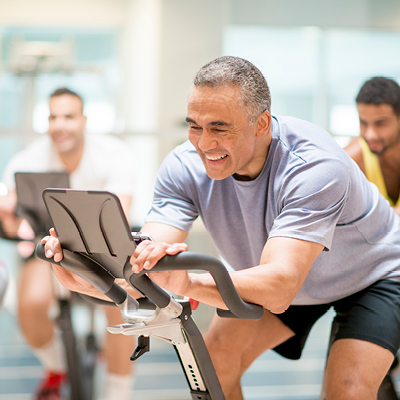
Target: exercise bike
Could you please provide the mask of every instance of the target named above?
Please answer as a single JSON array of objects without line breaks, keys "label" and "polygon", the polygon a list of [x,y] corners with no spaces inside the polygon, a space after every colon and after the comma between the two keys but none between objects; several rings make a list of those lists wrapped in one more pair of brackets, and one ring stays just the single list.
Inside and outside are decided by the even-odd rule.
[{"label": "exercise bike", "polygon": [[[44,193],[43,197],[63,249],[63,260],[57,264],[68,270],[72,271],[86,280],[118,306],[124,323],[119,325],[108,327],[110,333],[139,336],[137,347],[132,355],[131,359],[136,360],[150,350],[150,337],[156,337],[172,344],[175,350],[188,384],[192,400],[225,400],[224,396],[202,336],[191,316],[192,312],[189,300],[178,300],[157,285],[145,274],[133,274],[129,260],[134,248],[143,238],[140,234],[132,235],[117,197],[109,192],[82,191],[47,189]],[[232,318],[259,319],[263,314],[262,307],[244,302],[239,296],[224,265],[214,257],[197,253],[186,252],[173,256],[166,256],[154,267],[153,271],[162,271],[175,269],[204,270],[210,272],[215,281],[223,299],[229,310],[217,310],[219,316]],[[144,297],[137,300],[132,297],[115,282],[115,278],[121,278]],[[55,263],[44,256],[44,247],[41,243],[37,246],[36,253],[40,258]]]},{"label": "exercise bike", "polygon": [[[94,392],[94,382],[95,366],[99,347],[94,332],[94,305],[85,303],[89,307],[90,323],[89,329],[84,338],[84,343],[80,344],[73,328],[72,317],[72,308],[73,304],[71,292],[64,288],[54,276],[53,287],[58,305],[58,310],[55,321],[61,333],[65,351],[68,371],[68,394],[70,400],[92,400]],[[42,198],[42,191],[49,186],[65,188],[69,186],[68,174],[64,172],[36,173],[17,172],[15,176],[17,200],[16,215],[21,218],[27,220],[36,237],[30,241],[35,243],[48,233],[49,228],[53,226]],[[26,240],[16,237],[12,237],[0,229],[0,238],[18,242]]]}]

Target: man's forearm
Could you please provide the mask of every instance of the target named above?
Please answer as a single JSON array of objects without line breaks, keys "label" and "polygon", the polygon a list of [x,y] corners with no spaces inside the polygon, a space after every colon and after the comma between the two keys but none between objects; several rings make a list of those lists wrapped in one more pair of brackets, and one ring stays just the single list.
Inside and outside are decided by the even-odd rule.
[{"label": "man's forearm", "polygon": [[[260,305],[273,313],[282,313],[287,309],[298,291],[296,284],[297,282],[288,275],[287,276],[278,269],[273,268],[261,265],[244,270],[231,272],[230,275],[236,289],[240,297],[246,302]],[[210,274],[190,274],[191,283],[187,291],[183,295],[187,296],[209,305],[223,309],[227,308],[221,296],[213,278]]]}]

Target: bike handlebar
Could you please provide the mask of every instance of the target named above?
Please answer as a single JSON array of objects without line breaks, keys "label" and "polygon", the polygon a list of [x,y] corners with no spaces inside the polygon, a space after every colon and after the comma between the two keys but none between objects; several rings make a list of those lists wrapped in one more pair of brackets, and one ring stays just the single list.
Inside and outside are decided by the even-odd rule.
[{"label": "bike handlebar", "polygon": [[[263,308],[258,305],[244,302],[238,294],[229,274],[222,262],[212,256],[200,253],[190,252],[183,252],[173,256],[167,255],[154,266],[152,271],[184,270],[201,270],[210,272],[225,303],[229,310],[217,309],[218,315],[222,317],[235,317],[245,319],[260,319],[263,314]],[[44,253],[44,245],[39,243],[36,250],[37,257],[61,266],[76,273],[118,304],[121,304],[126,297],[123,296],[124,290],[114,283],[114,278],[94,261],[80,253],[74,253],[65,249],[63,250],[64,256],[63,260],[59,263],[54,262],[51,258],[47,258]],[[129,284],[161,308],[166,307],[170,301],[170,295],[163,289],[154,283],[147,275],[148,271],[143,271],[138,274],[133,273],[128,259],[124,268],[124,278]]]},{"label": "bike handlebar", "polygon": [[[165,255],[152,269],[152,271],[185,270],[201,270],[210,272],[217,286],[222,298],[229,310],[218,309],[218,314],[222,317],[236,317],[244,319],[260,319],[263,314],[263,309],[261,306],[243,301],[237,292],[235,287],[227,270],[221,261],[212,256],[200,253],[190,252],[183,252],[173,256]],[[145,291],[147,297],[157,304],[158,297],[163,297],[160,291],[165,291],[153,283],[149,283],[150,279],[145,274],[151,271],[143,271],[139,274],[135,274],[131,272],[126,273],[126,270],[131,271],[131,269],[125,268],[124,278],[130,281],[135,288],[142,292]]]},{"label": "bike handlebar", "polygon": [[36,248],[36,253],[37,257],[43,260],[60,266],[78,275],[94,286],[98,291],[104,294],[112,300],[116,304],[122,304],[125,300],[127,296],[127,292],[114,282],[114,278],[98,264],[93,260],[80,253],[72,252],[66,249],[63,249],[63,259],[59,262],[55,262],[53,257],[49,258],[45,256],[44,246],[40,241]]}]

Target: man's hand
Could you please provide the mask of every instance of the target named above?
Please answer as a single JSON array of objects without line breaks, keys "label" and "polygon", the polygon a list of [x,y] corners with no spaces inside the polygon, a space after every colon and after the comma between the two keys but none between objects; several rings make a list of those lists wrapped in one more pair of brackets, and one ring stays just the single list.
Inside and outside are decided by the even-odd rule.
[{"label": "man's hand", "polygon": [[55,262],[59,262],[62,260],[63,256],[62,249],[54,228],[51,228],[49,232],[50,232],[50,236],[45,236],[41,241],[42,244],[45,245],[45,256],[48,258],[53,258]]},{"label": "man's hand", "polygon": [[133,272],[138,273],[144,270],[149,272],[149,277],[158,285],[178,295],[185,295],[191,283],[190,276],[186,270],[179,270],[156,272],[151,272],[151,270],[157,263],[161,259],[166,255],[174,255],[187,250],[187,245],[184,243],[178,243],[170,244],[163,242],[156,242],[145,240],[140,243],[136,248],[130,260]]},{"label": "man's hand", "polygon": [[[53,270],[57,278],[63,286],[70,290],[89,295],[95,297],[104,298],[92,285],[82,278],[74,273],[69,271],[62,267],[52,263]],[[48,258],[53,258],[55,262],[59,262],[63,259],[63,255],[61,246],[59,241],[56,235],[54,228],[50,228],[50,236],[44,237],[40,242],[45,245],[45,256]]]}]

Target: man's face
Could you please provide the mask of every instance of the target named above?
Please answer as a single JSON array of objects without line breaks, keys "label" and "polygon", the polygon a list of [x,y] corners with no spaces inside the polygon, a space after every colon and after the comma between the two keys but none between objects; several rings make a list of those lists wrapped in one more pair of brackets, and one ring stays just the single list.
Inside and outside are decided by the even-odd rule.
[{"label": "man's face", "polygon": [[396,115],[391,105],[387,104],[374,105],[370,104],[358,103],[357,106],[360,123],[360,135],[364,138],[372,152],[378,155],[380,155],[397,144],[400,139],[400,117]]},{"label": "man's face", "polygon": [[252,127],[244,110],[240,105],[239,100],[240,87],[236,86],[229,86],[220,88],[194,87],[189,95],[187,119],[189,126],[189,140],[195,147],[205,166],[207,175],[212,179],[221,180],[235,174],[242,176],[248,179],[253,179],[260,173],[266,159],[258,156],[256,149],[256,122]]},{"label": "man's face", "polygon": [[53,142],[60,153],[68,153],[78,149],[83,142],[85,127],[86,129],[86,118],[83,114],[81,100],[76,96],[65,94],[67,95],[55,96],[50,99],[49,106],[50,110],[49,123],[49,128],[48,132]]}]

